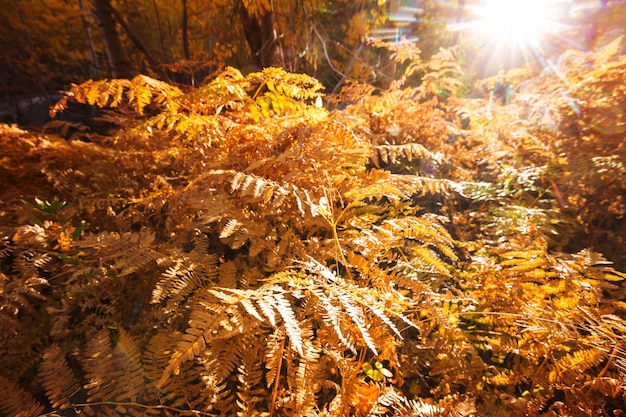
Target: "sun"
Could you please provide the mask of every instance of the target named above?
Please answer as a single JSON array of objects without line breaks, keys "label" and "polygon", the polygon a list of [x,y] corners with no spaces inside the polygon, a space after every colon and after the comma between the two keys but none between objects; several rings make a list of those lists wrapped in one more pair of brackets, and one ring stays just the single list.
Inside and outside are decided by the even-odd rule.
[{"label": "sun", "polygon": [[462,31],[469,47],[475,50],[476,65],[481,65],[480,74],[488,74],[503,68],[515,68],[531,62],[536,62],[545,67],[549,56],[554,49],[570,41],[561,35],[569,28],[567,23],[571,13],[571,0],[473,0],[467,8],[466,19],[447,25],[451,31]]},{"label": "sun", "polygon": [[544,34],[553,30],[555,25],[553,13],[554,9],[554,1],[544,0],[486,0],[484,4],[476,8],[478,19],[475,23],[476,28],[487,37],[499,43],[527,45],[535,45]]}]

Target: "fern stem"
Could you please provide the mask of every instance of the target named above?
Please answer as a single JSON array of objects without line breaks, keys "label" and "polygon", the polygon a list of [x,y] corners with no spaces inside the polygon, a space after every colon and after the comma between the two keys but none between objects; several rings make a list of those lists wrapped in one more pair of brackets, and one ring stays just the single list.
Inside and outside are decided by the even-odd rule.
[{"label": "fern stem", "polygon": [[[72,407],[77,407],[81,408],[86,407],[91,407],[100,405],[117,406],[136,407],[143,408],[147,410],[163,410],[174,411],[181,415],[186,415],[195,416],[199,415],[210,416],[214,416],[214,414],[208,412],[204,412],[196,410],[183,410],[178,408],[165,405],[149,405],[132,402],[130,402],[100,401],[102,402],[84,403],[76,404],[72,404]],[[42,414],[41,417],[47,416],[51,417],[58,414],[51,412],[52,413]]]},{"label": "fern stem", "polygon": [[257,88],[252,97],[252,100],[255,101],[257,97],[260,93],[262,89],[267,83],[267,81],[265,81]]},{"label": "fern stem", "polygon": [[350,281],[353,281],[353,278],[349,268],[349,266],[342,249],[339,239],[337,231],[337,227],[341,219],[350,207],[351,207],[352,203],[350,203],[341,212],[337,218],[330,222],[332,229],[333,235],[333,239],[338,250],[343,264],[346,270],[346,274]]},{"label": "fern stem", "polygon": [[616,344],[616,345],[611,353],[608,357],[607,363],[599,373],[596,378],[601,378],[605,375],[617,354],[623,343],[624,342]]},{"label": "fern stem", "polygon": [[269,417],[273,417],[274,405],[276,401],[280,375],[282,366],[282,361],[284,349],[286,338],[283,338],[281,342],[280,349],[280,359],[277,368],[276,375],[273,386],[272,391],[272,395],[270,404]]},{"label": "fern stem", "polygon": [[346,259],[338,237],[336,226],[335,224],[332,224],[333,238],[339,252],[341,259],[346,271],[346,274],[350,281],[354,281],[351,273],[349,269],[349,266]]}]

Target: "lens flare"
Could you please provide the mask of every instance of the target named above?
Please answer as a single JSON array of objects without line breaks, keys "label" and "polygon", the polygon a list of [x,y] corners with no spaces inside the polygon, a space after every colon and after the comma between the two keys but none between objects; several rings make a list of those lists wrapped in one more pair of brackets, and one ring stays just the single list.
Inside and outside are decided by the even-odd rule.
[{"label": "lens flare", "polygon": [[488,0],[484,6],[479,7],[477,11],[480,17],[477,23],[478,29],[482,31],[488,36],[500,42],[523,44],[536,44],[543,33],[553,30],[554,26],[552,12],[549,2],[541,0]]},{"label": "lens flare", "polygon": [[531,62],[538,62],[544,67],[549,66],[547,57],[569,41],[561,35],[570,28],[571,18],[571,0],[477,0],[467,7],[464,19],[448,25],[449,30],[463,32],[464,36],[477,51],[476,60],[482,62],[484,67],[480,74],[484,76],[495,73],[501,68],[516,68]]}]

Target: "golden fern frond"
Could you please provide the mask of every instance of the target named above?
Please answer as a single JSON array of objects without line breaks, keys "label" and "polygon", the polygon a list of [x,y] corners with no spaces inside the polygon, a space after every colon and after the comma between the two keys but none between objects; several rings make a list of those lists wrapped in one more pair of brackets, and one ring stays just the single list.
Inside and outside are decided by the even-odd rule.
[{"label": "golden fern frond", "polygon": [[392,175],[390,178],[400,186],[406,189],[412,191],[413,194],[419,197],[430,195],[441,195],[446,196],[455,192],[460,194],[465,184],[442,178],[434,178],[412,175]]},{"label": "golden fern frond", "polygon": [[626,274],[615,270],[612,266],[612,263],[606,260],[601,254],[585,249],[574,255],[571,260],[565,261],[566,265],[575,271],[578,275],[579,280],[585,284],[590,284],[595,288],[601,289],[607,291],[617,299],[621,298],[621,293],[619,290],[626,278]]},{"label": "golden fern frond", "polygon": [[182,91],[178,88],[167,83],[142,75],[138,75],[131,80],[128,91],[126,92],[129,102],[138,114],[142,115],[145,107],[153,103],[159,104],[167,110],[171,112],[176,113],[178,109],[178,104],[175,99],[181,95]]},{"label": "golden fern frond", "polygon": [[115,397],[117,401],[130,401],[135,402],[141,395],[145,389],[145,382],[140,350],[137,341],[132,337],[123,329],[117,329],[115,340],[114,360],[122,364],[119,374],[114,377],[117,387],[121,391],[119,396]]},{"label": "golden fern frond", "polygon": [[551,383],[561,381],[565,378],[570,377],[574,374],[578,375],[599,364],[607,358],[607,352],[598,348],[593,347],[585,350],[578,350],[563,357],[555,362],[554,367],[549,373],[548,378]]},{"label": "golden fern frond", "polygon": [[343,103],[355,103],[366,97],[370,96],[377,90],[374,86],[354,80],[347,80],[342,86],[338,94],[329,96],[328,100],[336,104]]},{"label": "golden fern frond", "polygon": [[384,387],[381,387],[380,392],[376,394],[378,395],[374,402],[374,406],[372,410],[373,414],[393,413],[394,416],[402,416],[409,415],[409,410],[408,410],[406,397],[399,392],[392,386],[388,386]]},{"label": "golden fern frond", "polygon": [[215,372],[221,368],[217,362],[203,358],[198,361],[189,361],[181,365],[181,372],[177,375],[172,375],[163,386],[157,389],[154,383],[162,377],[163,371],[167,365],[172,351],[183,337],[182,333],[176,331],[158,333],[150,339],[144,351],[143,358],[143,367],[147,379],[152,382],[145,387],[148,391],[144,399],[149,403],[154,399],[153,403],[163,404],[183,410],[193,409],[197,412],[209,412],[218,404],[222,412],[226,412],[227,406],[221,393],[224,389],[223,383],[215,377]]},{"label": "golden fern frond", "polygon": [[258,411],[258,404],[265,401],[267,397],[267,391],[263,385],[263,367],[258,365],[263,361],[264,346],[251,338],[248,337],[241,341],[245,350],[245,355],[241,358],[241,362],[237,368],[237,377],[238,385],[236,393],[237,400],[236,402],[239,409],[238,415],[255,415]]},{"label": "golden fern frond", "polygon": [[197,289],[210,284],[217,276],[218,272],[217,264],[218,260],[217,256],[212,254],[206,254],[205,259],[200,263],[191,262],[188,266],[182,263],[178,263],[170,267],[163,273],[163,277],[156,286],[153,293],[153,302],[160,301],[165,298],[169,298],[168,303],[167,311],[171,311]]},{"label": "golden fern frond", "polygon": [[300,113],[304,111],[304,106],[299,102],[289,97],[274,91],[270,90],[255,100],[254,104],[249,110],[253,118],[257,121],[261,119],[261,116],[267,118],[271,117],[273,115],[271,114],[280,115]]},{"label": "golden fern frond", "polygon": [[86,351],[87,355],[83,361],[87,383],[84,387],[87,391],[87,402],[104,402],[108,401],[127,402],[136,402],[145,389],[146,382],[141,364],[141,359],[137,343],[122,329],[117,329],[116,340],[112,341],[107,328],[99,332],[89,341]]},{"label": "golden fern frond", "polygon": [[213,289],[207,290],[212,294],[218,298],[223,302],[230,303],[240,303],[241,300],[247,300],[241,304],[245,311],[257,319],[261,316],[250,302],[254,301],[259,308],[260,312],[264,315],[273,327],[279,325],[277,313],[282,320],[282,324],[289,339],[290,347],[303,357],[306,344],[303,338],[301,329],[294,313],[292,305],[285,297],[285,291],[282,287],[273,285],[267,285],[255,290],[242,290],[230,288]]},{"label": "golden fern frond", "polygon": [[[252,320],[246,315],[242,315],[236,305],[237,297],[218,291],[213,294],[207,293],[197,305],[192,309],[188,327],[186,333],[173,351],[167,365],[163,371],[157,387],[163,387],[172,375],[178,375],[182,366],[196,357],[203,355],[215,340],[223,340],[238,336],[245,329],[248,334],[254,334],[259,325],[259,320]],[[227,300],[223,304],[215,303],[215,295]],[[213,301],[208,300],[210,297]]]},{"label": "golden fern frond", "polygon": [[[288,196],[292,196],[298,200],[300,199],[297,193],[299,189],[294,185],[287,183],[281,183],[265,178],[250,174],[232,171],[232,179],[230,185],[230,193],[238,192],[243,197],[253,197],[254,201],[258,201],[264,204],[268,204],[276,208],[280,207]],[[297,206],[302,206],[301,200]]]},{"label": "golden fern frond", "polygon": [[143,123],[133,128],[128,134],[130,136],[135,135],[147,139],[154,138],[155,135],[160,134],[174,141],[181,142],[189,142],[206,147],[210,147],[221,142],[226,136],[224,124],[216,117],[197,114],[162,112],[152,117]]},{"label": "golden fern frond", "polygon": [[73,84],[70,90],[65,92],[61,100],[53,106],[50,113],[51,117],[55,117],[57,113],[61,112],[67,108],[69,99],[77,102],[102,107],[109,105],[116,107],[120,104],[123,97],[124,90],[130,86],[130,81],[125,79],[119,79],[109,80],[108,79],[95,81],[89,80],[81,84]]},{"label": "golden fern frond", "polygon": [[37,402],[31,395],[14,382],[0,375],[0,411],[8,417],[37,417],[43,412],[44,407]]},{"label": "golden fern frond", "polygon": [[27,250],[20,253],[16,258],[14,262],[14,267],[21,277],[34,293],[32,294],[39,293],[38,297],[42,297],[40,292],[34,287],[38,285],[49,285],[46,279],[41,277],[39,271],[44,268],[52,259],[50,255],[44,252],[40,253],[35,251]]},{"label": "golden fern frond", "polygon": [[291,304],[285,297],[282,287],[280,290],[275,289],[273,292],[273,297],[271,298],[273,306],[280,314],[283,320],[283,324],[286,332],[289,338],[290,344],[296,352],[297,352],[303,357],[305,348],[305,342],[302,330],[294,312]]},{"label": "golden fern frond", "polygon": [[[378,289],[361,287],[347,282],[325,266],[313,259],[303,264],[308,274],[300,275],[291,273],[277,274],[269,279],[280,280],[289,284],[298,297],[302,297],[299,291],[319,294],[320,291],[328,295],[317,298],[321,301],[321,318],[328,318],[328,325],[335,329],[343,323],[352,323],[357,327],[349,337],[344,335],[343,327],[338,335],[340,340],[350,348],[352,337],[360,337],[362,341],[374,354],[378,356],[378,347],[384,347],[384,343],[389,341],[384,333],[376,334],[381,337],[374,337],[370,330],[371,318],[365,313],[369,311],[383,323],[397,335],[401,335],[393,322],[392,318],[398,318],[411,325],[411,321],[402,315],[402,309],[408,308],[408,304],[403,303],[399,296],[392,307],[387,307],[388,293],[384,301]],[[320,290],[313,292],[312,290],[316,285]],[[337,315],[338,309],[341,314],[336,318],[330,318]]]},{"label": "golden fern frond", "polygon": [[240,282],[241,278],[238,274],[237,262],[233,261],[226,261],[219,265],[218,278],[218,282],[221,287],[225,287],[234,288],[238,286]]},{"label": "golden fern frond", "polygon": [[121,235],[113,232],[107,233],[106,232],[95,235],[85,235],[81,240],[76,243],[76,246],[86,251],[95,251],[101,263],[117,273],[117,276],[124,277],[129,275],[164,257],[165,256],[151,248],[153,242],[155,238],[154,233],[126,233]]},{"label": "golden fern frond", "polygon": [[323,84],[316,79],[305,74],[299,73],[288,73],[281,68],[271,67],[263,69],[261,72],[250,73],[246,78],[251,84],[264,85],[268,87],[268,90],[278,92],[288,97],[300,100],[314,99],[323,95],[318,91],[324,89]]},{"label": "golden fern frond", "polygon": [[265,379],[267,388],[269,388],[275,384],[277,384],[280,377],[280,373],[282,368],[282,363],[284,356],[284,346],[286,339],[284,329],[277,329],[267,337],[265,342],[267,344],[265,356],[265,367],[267,371]]},{"label": "golden fern frond", "polygon": [[78,85],[73,83],[70,90],[65,92],[63,98],[53,106],[50,113],[51,117],[55,117],[57,113],[61,112],[67,108],[69,99],[78,102],[100,107],[118,107],[125,96],[137,113],[142,115],[146,106],[155,103],[172,112],[177,112],[178,105],[174,99],[182,94],[181,90],[176,87],[161,81],[143,75],[139,75],[131,80],[124,79],[100,80],[96,81],[90,80]]},{"label": "golden fern frond", "polygon": [[454,96],[461,83],[459,76],[463,74],[463,71],[457,62],[454,48],[445,49],[440,47],[440,50],[429,59],[425,66],[425,73],[422,78],[421,83],[417,88],[418,95],[422,98],[428,98],[435,97],[443,99]]},{"label": "golden fern frond", "polygon": [[225,109],[230,110],[239,110],[249,99],[248,94],[245,89],[246,81],[241,73],[236,68],[228,67],[214,79],[205,86],[201,86],[190,93],[180,96],[177,100],[183,108],[187,110],[191,113],[202,115],[217,115]]},{"label": "golden fern frond", "polygon": [[[287,368],[287,383],[290,390],[294,395],[290,396],[289,400],[285,405],[285,409],[297,409],[304,415],[312,415],[317,407],[315,392],[318,388],[314,384],[310,384],[309,381],[314,381],[318,367],[319,352],[316,349],[307,353],[306,358],[293,358],[293,352],[287,353],[287,362],[295,364]],[[311,337],[313,332],[309,330]]]},{"label": "golden fern frond", "polygon": [[312,287],[311,290],[312,294],[316,297],[322,309],[321,315],[322,317],[322,322],[326,325],[330,325],[340,341],[342,346],[346,347],[356,355],[356,350],[353,339],[350,333],[343,332],[346,326],[342,312],[341,307],[336,301],[332,300],[326,292],[321,288]]},{"label": "golden fern frond", "polygon": [[454,243],[452,237],[441,223],[442,219],[438,216],[431,214],[426,214],[419,217],[412,216],[404,218],[389,219],[384,221],[380,226],[373,226],[376,235],[380,251],[388,251],[392,246],[408,250],[418,260],[438,271],[443,272],[444,269],[438,260],[438,255],[429,248],[431,245],[451,260],[456,260],[457,256],[454,251]]},{"label": "golden fern frond", "polygon": [[[183,333],[175,330],[170,332],[159,332],[150,338],[143,352],[144,366],[147,378],[152,381],[157,381],[161,378],[163,370],[167,365],[170,358],[170,352],[174,349],[176,345],[183,337]],[[160,388],[166,396],[168,392],[167,384],[163,384]],[[172,382],[172,379],[169,379],[168,384]]]},{"label": "golden fern frond", "polygon": [[374,155],[372,159],[373,164],[378,168],[380,165],[380,161],[386,164],[396,164],[399,159],[405,159],[411,163],[414,159],[433,158],[433,153],[420,144],[416,143],[406,143],[408,144],[390,145],[379,145],[374,147]]},{"label": "golden fern frond", "polygon": [[52,407],[61,410],[73,406],[70,398],[76,394],[80,389],[78,381],[69,366],[63,352],[57,345],[53,345],[45,351],[39,372],[39,378]]},{"label": "golden fern frond", "polygon": [[[273,114],[280,115],[300,113],[305,110],[312,112],[312,108],[306,106],[306,100],[319,99],[320,104],[322,94],[318,92],[324,87],[319,81],[304,74],[289,73],[280,68],[265,68],[263,71],[249,74],[245,79],[258,89],[253,96],[254,102],[249,109],[253,118],[258,121],[262,116],[268,118]],[[262,89],[266,89],[263,93],[259,94]]]},{"label": "golden fern frond", "polygon": [[451,395],[447,398],[437,403],[421,400],[423,399],[409,400],[400,392],[392,386],[382,387],[381,392],[372,411],[373,415],[392,415],[396,417],[422,416],[427,417],[469,417],[475,414],[477,411],[474,398],[470,397],[468,398],[457,394]]},{"label": "golden fern frond", "polygon": [[[429,248],[421,246],[414,246],[407,250],[411,260],[407,262],[400,260],[397,261],[397,269],[407,274],[412,274],[415,280],[420,274],[435,274],[442,275],[446,277],[450,277],[450,265],[444,262]],[[436,282],[433,281],[431,276],[431,287],[436,288]]]},{"label": "golden fern frond", "polygon": [[260,252],[267,248],[271,248],[271,241],[264,239],[268,236],[269,229],[267,225],[263,223],[248,220],[245,225],[239,220],[232,218],[227,220],[219,236],[223,242],[235,250],[239,249],[249,242],[251,243],[249,252],[251,256],[258,256]]},{"label": "golden fern frond", "polygon": [[392,181],[381,181],[366,186],[351,190],[345,193],[346,198],[356,201],[360,201],[370,199],[374,199],[379,200],[385,197],[392,201],[397,200],[408,200],[411,195],[410,191],[405,189],[404,187],[399,186]]},{"label": "golden fern frond", "polygon": [[412,295],[415,297],[430,292],[433,288],[430,282],[424,282],[419,279],[421,273],[432,273],[433,271],[426,271],[418,267],[411,263],[399,262],[389,273],[389,280],[390,284],[399,289],[410,290]]},{"label": "golden fern frond", "polygon": [[[216,363],[215,374],[216,381],[220,382],[225,381],[227,377],[235,372],[240,364],[243,357],[248,354],[248,346],[244,346],[245,336],[238,335],[231,338],[217,340],[211,344],[210,355]],[[262,345],[263,341],[259,341],[258,344]]]},{"label": "golden fern frond", "polygon": [[423,69],[424,65],[421,57],[422,52],[416,44],[411,42],[398,44],[377,39],[371,39],[367,42],[375,48],[387,49],[391,52],[390,59],[401,64],[409,60],[409,64],[405,70],[405,75],[409,76],[418,71]]},{"label": "golden fern frond", "polygon": [[[254,175],[232,170],[211,170],[200,175],[187,188],[184,192],[179,194],[176,206],[186,208],[185,213],[172,213],[176,217],[193,216],[197,227],[203,228],[207,225],[222,222],[222,228],[226,225],[236,226],[238,222],[245,226],[235,228],[240,231],[237,241],[241,247],[248,240],[255,241],[257,237],[264,241],[266,237],[266,221],[260,221],[256,216],[257,210],[241,210],[241,206],[249,205],[266,215],[283,213],[289,209],[296,209],[304,216],[304,206],[297,187],[288,183],[281,183],[265,178]],[[224,238],[234,240],[235,236],[230,233],[236,230],[229,227],[224,230]],[[236,198],[230,198],[227,194],[235,194]]]},{"label": "golden fern frond", "polygon": [[445,408],[425,401],[421,399],[414,399],[408,401],[408,407],[409,411],[408,415],[417,415],[425,417],[443,417],[448,415]]},{"label": "golden fern frond", "polygon": [[445,179],[422,177],[414,175],[408,175],[392,174],[387,177],[381,178],[370,184],[353,189],[346,192],[345,196],[351,200],[360,201],[370,199],[379,200],[385,197],[392,201],[407,201],[413,197],[420,197],[432,195],[438,195],[447,196],[455,192],[459,192],[463,186],[459,183]]},{"label": "golden fern frond", "polygon": [[215,281],[219,274],[218,257],[214,254],[208,253],[208,247],[209,243],[206,235],[202,234],[195,237],[192,242],[193,248],[189,253],[181,254],[173,254],[168,261],[171,265],[162,273],[162,277],[156,284],[152,292],[152,303],[160,302],[167,298],[167,302],[166,311],[173,311],[183,301],[199,288],[206,286]]},{"label": "golden fern frond", "polygon": [[236,219],[229,219],[224,225],[219,235],[220,239],[227,239],[231,237],[236,233],[242,231],[243,227],[242,223]]},{"label": "golden fern frond", "polygon": [[[46,253],[33,250],[18,251],[13,259],[13,264],[14,274],[0,284],[4,287],[0,293],[0,299],[2,302],[2,310],[12,316],[16,316],[22,310],[27,311],[34,317],[40,316],[35,309],[38,303],[47,299],[46,290],[50,285],[48,281],[42,276],[48,271],[39,269],[51,263],[50,257]],[[3,277],[7,278],[5,274]]]}]

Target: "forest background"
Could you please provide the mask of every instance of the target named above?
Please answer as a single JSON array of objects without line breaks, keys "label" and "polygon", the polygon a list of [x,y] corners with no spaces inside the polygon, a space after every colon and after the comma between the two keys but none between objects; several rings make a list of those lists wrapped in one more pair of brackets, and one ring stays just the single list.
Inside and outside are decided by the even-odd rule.
[{"label": "forest background", "polygon": [[[626,104],[626,1],[554,1],[548,27],[515,42],[485,32],[478,1],[228,1],[20,0],[0,9],[0,61],[3,122],[0,136],[0,415],[227,415],[622,416],[626,407],[625,292]],[[500,16],[503,26],[514,26],[520,15]],[[539,20],[540,2],[527,5]]]}]

